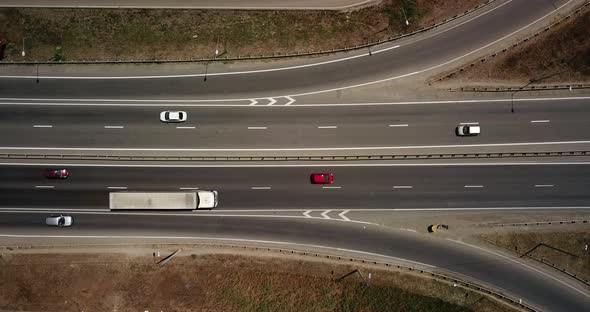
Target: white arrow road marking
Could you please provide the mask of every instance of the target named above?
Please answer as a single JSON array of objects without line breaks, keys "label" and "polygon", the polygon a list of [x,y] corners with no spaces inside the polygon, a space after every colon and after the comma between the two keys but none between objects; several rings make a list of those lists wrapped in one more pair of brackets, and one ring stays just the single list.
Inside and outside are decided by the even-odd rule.
[{"label": "white arrow road marking", "polygon": [[252,106],[257,104],[258,102],[258,101],[254,99],[250,99],[251,102],[250,102],[249,106]]},{"label": "white arrow road marking", "polygon": [[285,106],[288,106],[295,102],[295,98],[294,100],[293,98],[289,96],[286,96],[284,97],[290,101],[286,103]]},{"label": "white arrow road marking", "polygon": [[346,210],[337,215],[341,218],[346,221],[350,221],[351,220],[344,215],[350,211],[351,210]]},{"label": "white arrow road marking", "polygon": [[312,218],[311,215],[308,214],[312,212],[312,210],[308,210],[304,212],[303,211],[303,215],[308,218]]},{"label": "white arrow road marking", "polygon": [[325,219],[331,219],[327,214],[333,210],[327,210],[320,215]]},{"label": "white arrow road marking", "polygon": [[266,105],[271,106],[277,102],[278,101],[273,98],[267,98],[270,102]]}]

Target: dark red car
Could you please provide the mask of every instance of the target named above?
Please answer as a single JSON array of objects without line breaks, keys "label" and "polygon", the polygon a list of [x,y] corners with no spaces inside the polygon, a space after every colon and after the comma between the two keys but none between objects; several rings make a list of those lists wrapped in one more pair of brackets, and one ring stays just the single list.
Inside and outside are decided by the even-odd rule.
[{"label": "dark red car", "polygon": [[310,180],[312,184],[332,184],[334,180],[334,177],[332,173],[312,173],[310,177]]},{"label": "dark red car", "polygon": [[69,174],[68,170],[66,169],[47,169],[44,174],[46,178],[55,179],[64,179],[68,178]]}]

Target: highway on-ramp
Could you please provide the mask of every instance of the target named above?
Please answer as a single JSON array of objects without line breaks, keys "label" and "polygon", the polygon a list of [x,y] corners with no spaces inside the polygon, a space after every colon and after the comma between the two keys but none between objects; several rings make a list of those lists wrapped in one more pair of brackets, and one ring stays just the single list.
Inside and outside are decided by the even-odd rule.
[{"label": "highway on-ramp", "polygon": [[588,292],[572,282],[559,281],[543,271],[524,264],[518,258],[492,253],[460,243],[441,239],[435,239],[411,233],[386,229],[382,227],[363,224],[328,222],[315,222],[280,219],[248,218],[215,218],[188,216],[149,216],[88,214],[75,216],[75,226],[63,229],[49,228],[43,224],[43,213],[2,213],[0,220],[0,234],[7,239],[6,235],[24,235],[13,239],[33,239],[42,237],[51,245],[79,241],[82,236],[93,236],[92,240],[111,239],[125,240],[132,236],[150,241],[163,241],[160,237],[167,237],[176,242],[196,242],[205,239],[217,241],[221,238],[241,244],[255,244],[252,240],[285,242],[289,243],[276,245],[294,249],[315,249],[319,246],[327,246],[319,250],[324,253],[342,252],[342,249],[360,251],[348,253],[363,258],[378,254],[413,261],[412,266],[435,271],[451,272],[463,279],[474,280],[512,296],[543,311],[584,311],[590,303]]},{"label": "highway on-ramp", "polygon": [[[149,67],[151,74],[134,76],[137,66],[125,67],[125,79],[101,70],[96,76],[104,76],[98,80],[75,69],[59,74],[60,69],[40,68],[37,76],[35,66],[30,66],[30,74],[11,75],[10,69],[0,76],[0,94],[4,97],[49,98],[130,98],[141,99],[172,98],[186,98],[206,100],[217,99],[244,99],[289,96],[295,97],[396,79],[405,79],[423,73],[431,74],[463,63],[488,51],[488,47],[544,24],[555,15],[556,9],[570,9],[581,2],[573,0],[541,1],[532,6],[528,0],[509,0],[466,17],[434,31],[388,44],[346,54],[339,54],[318,58],[281,62],[234,64],[214,63],[201,66],[197,72],[178,75],[162,73],[162,67]],[[62,79],[78,75],[76,79]]]}]

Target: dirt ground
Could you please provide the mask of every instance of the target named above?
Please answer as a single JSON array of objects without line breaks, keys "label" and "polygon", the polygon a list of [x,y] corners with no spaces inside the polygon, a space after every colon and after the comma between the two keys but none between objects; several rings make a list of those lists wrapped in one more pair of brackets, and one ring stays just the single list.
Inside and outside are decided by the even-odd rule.
[{"label": "dirt ground", "polygon": [[491,85],[516,85],[521,86],[533,81],[533,85],[538,85],[554,83],[590,83],[590,37],[588,33],[590,26],[590,9],[586,8],[584,12],[575,16],[548,31],[543,33],[534,39],[515,48],[510,49],[507,53],[502,53],[497,57],[469,68],[455,77],[451,81],[461,82],[466,86]]},{"label": "dirt ground", "polygon": [[[484,2],[486,0],[385,0],[379,5],[348,12],[322,11],[258,11],[204,10],[50,9],[0,9],[0,34],[6,41],[4,61],[69,61],[92,60],[152,60],[213,58],[217,49],[220,57],[254,56],[329,50],[348,47],[376,41],[408,32],[444,20]],[[405,16],[409,19],[410,25],[405,25]],[[23,45],[26,53],[22,56]]]},{"label": "dirt ground", "polygon": [[590,229],[574,231],[557,231],[549,226],[542,227],[533,226],[519,228],[509,232],[500,232],[484,234],[481,237],[521,254],[526,253],[535,258],[543,260],[567,271],[573,273],[586,280],[590,281]]},{"label": "dirt ground", "polygon": [[[339,311],[499,311],[511,311],[510,308],[476,293],[433,280],[402,273],[373,268],[348,265],[326,261],[308,261],[296,258],[222,254],[193,254],[188,250],[184,250],[164,266],[158,266],[152,254],[114,253],[109,254],[91,253],[78,254],[71,250],[64,254],[52,252],[42,253],[21,253],[4,250],[0,259],[0,310],[29,311]],[[358,268],[363,277],[356,273],[337,281],[341,277]]]}]

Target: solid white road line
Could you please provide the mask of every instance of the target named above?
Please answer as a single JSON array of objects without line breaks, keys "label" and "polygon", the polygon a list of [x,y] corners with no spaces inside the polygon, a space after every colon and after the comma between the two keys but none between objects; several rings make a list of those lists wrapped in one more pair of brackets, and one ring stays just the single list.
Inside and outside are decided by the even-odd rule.
[{"label": "solid white road line", "polygon": [[321,216],[325,219],[333,219],[331,218],[327,215],[327,214],[333,210],[328,210],[324,211],[322,214],[321,212]]},{"label": "solid white road line", "polygon": [[269,186],[263,186],[257,187],[259,186],[255,186],[250,188],[253,190],[269,190],[272,188]]},{"label": "solid white road line", "polygon": [[194,129],[197,127],[193,126],[178,126],[175,128],[180,129]]},{"label": "solid white road line", "polygon": [[339,186],[324,186],[321,188],[326,189],[340,189],[343,187]]},{"label": "solid white road line", "polygon": [[189,148],[110,148],[100,147],[92,148],[82,147],[78,148],[74,147],[33,147],[11,146],[0,146],[0,150],[31,150],[52,151],[56,150],[69,151],[124,151],[128,152],[133,151],[147,151],[160,152],[164,151],[175,152],[237,152],[241,151],[254,152],[258,151],[262,152],[279,151],[336,151],[359,150],[365,151],[368,150],[378,150],[397,149],[401,150],[416,149],[460,148],[481,147],[497,147],[530,146],[561,145],[590,144],[590,139],[583,141],[563,141],[541,142],[498,143],[481,144],[433,145],[411,146],[385,146],[363,147],[320,147],[298,148],[228,148],[209,149]]},{"label": "solid white road line", "polygon": [[552,184],[537,184],[533,186],[536,188],[550,188],[555,186]]},{"label": "solid white road line", "polygon": [[117,189],[124,190],[128,188],[124,186],[123,186],[110,186],[106,188],[109,189]]},{"label": "solid white road line", "polygon": [[393,189],[412,189],[413,187],[414,186],[404,185],[400,185],[398,186],[393,186]]},{"label": "solid white road line", "polygon": [[338,127],[336,126],[319,126],[316,128],[321,129],[335,129]]},{"label": "solid white road line", "polygon": [[350,221],[350,219],[344,215],[346,214],[351,210],[346,210],[337,215],[340,217],[340,218],[346,221]]},{"label": "solid white road line", "polygon": [[483,251],[489,253],[517,264],[525,267],[531,270],[543,275],[560,283],[582,294],[587,297],[590,297],[589,294],[551,275],[544,272],[519,261],[513,257],[509,257],[492,251],[484,248],[473,245],[460,241],[448,238],[447,240]]},{"label": "solid white road line", "polygon": [[199,190],[199,188],[197,187],[181,187],[178,189],[183,190]]},{"label": "solid white road line", "polygon": [[481,185],[465,185],[464,188],[482,188],[485,186]]},{"label": "solid white road line", "polygon": [[266,130],[267,128],[268,127],[256,126],[250,126],[252,127],[247,127],[248,130]]},{"label": "solid white road line", "polygon": [[461,125],[479,125],[479,122],[463,122],[461,123],[459,124]]},{"label": "solid white road line", "polygon": [[205,164],[201,165],[183,164],[137,164],[95,163],[56,163],[50,162],[42,163],[36,162],[32,163],[22,162],[8,162],[0,163],[3,166],[53,166],[57,167],[61,166],[78,167],[109,167],[118,168],[122,167],[137,168],[272,168],[291,167],[296,168],[339,167],[421,167],[472,167],[495,166],[553,166],[590,165],[589,161],[555,162],[544,162],[524,161],[522,162],[485,162],[479,163],[475,162],[471,163],[341,163],[303,164]]},{"label": "solid white road line", "polygon": [[51,128],[54,126],[50,125],[35,125],[32,127],[37,128]]},{"label": "solid white road line", "polygon": [[549,120],[531,120],[530,122],[534,124],[539,123],[548,123],[551,121]]},{"label": "solid white road line", "polygon": [[[121,239],[136,239],[145,240],[149,239],[162,240],[185,240],[190,241],[201,240],[214,242],[221,241],[227,241],[254,244],[252,243],[265,244],[273,244],[279,246],[284,245],[295,246],[309,250],[312,249],[322,249],[348,253],[381,257],[385,259],[393,259],[395,262],[410,263],[430,268],[436,268],[435,266],[419,262],[391,256],[369,252],[334,247],[299,243],[276,241],[258,240],[238,238],[213,237],[197,236],[142,236],[132,235],[128,236],[122,235],[47,235],[5,234],[0,234],[0,237],[27,238],[65,238],[96,239],[102,238],[114,240]],[[351,221],[357,223],[364,223],[373,225],[377,224],[355,221]],[[129,215],[133,214],[136,215],[136,213],[129,213]],[[119,214],[127,214],[125,213],[116,213]]]},{"label": "solid white road line", "polygon": [[55,188],[55,186],[47,185],[37,185],[39,186],[35,186],[35,188],[44,189],[51,189]]},{"label": "solid white road line", "polygon": [[[154,107],[169,106],[172,102],[174,106],[189,107],[248,107],[253,104],[227,104],[226,102],[249,102],[253,99],[233,99],[229,100],[219,99],[206,99],[201,100],[197,99],[179,100],[175,99],[157,100],[144,99],[140,100],[132,99],[61,99],[7,98],[0,98],[0,105],[48,106],[119,106]],[[350,106],[387,106],[410,105],[472,104],[495,103],[502,103],[511,102],[511,99],[473,99],[469,100],[410,101],[392,102],[377,102],[355,103],[322,103],[296,104],[290,106],[305,107],[327,107]],[[590,97],[581,96],[577,97],[558,97],[536,98],[528,98],[514,99],[514,102],[543,102],[547,101],[588,100]],[[31,101],[31,103],[23,102],[2,102],[7,100],[16,101]],[[221,102],[225,104],[211,104],[211,102]],[[59,102],[50,102],[52,101],[61,101]],[[198,104],[202,102],[206,104]]]},{"label": "solid white road line", "polygon": [[406,124],[390,124],[389,127],[407,127],[410,125]]},{"label": "solid white road line", "polygon": [[107,129],[122,129],[125,127],[123,126],[111,126],[105,125],[104,128]]}]

